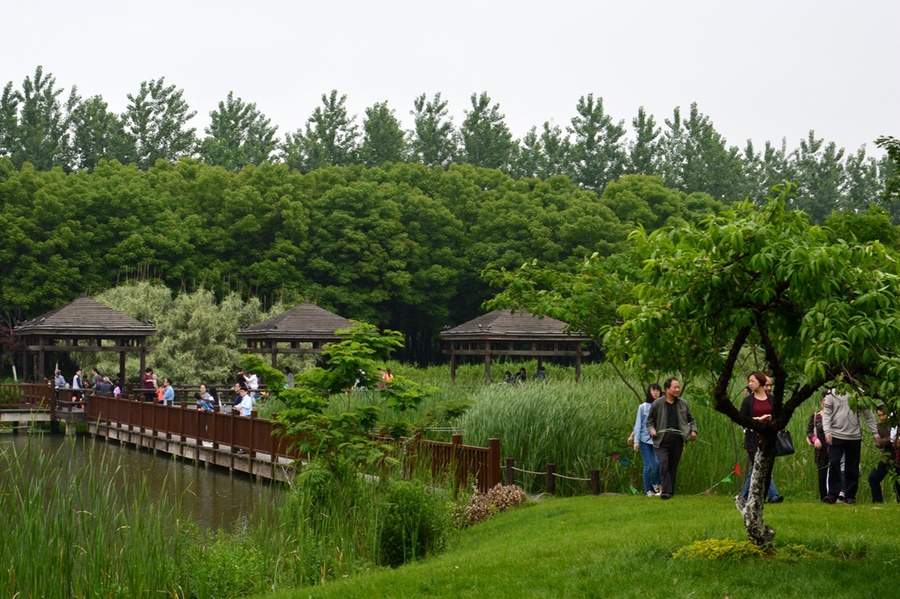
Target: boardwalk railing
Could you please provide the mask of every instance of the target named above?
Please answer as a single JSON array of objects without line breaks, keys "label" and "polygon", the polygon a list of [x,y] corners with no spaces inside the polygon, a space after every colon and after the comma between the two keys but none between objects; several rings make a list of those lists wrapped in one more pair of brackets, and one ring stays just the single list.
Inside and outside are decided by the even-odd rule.
[{"label": "boardwalk railing", "polygon": [[187,442],[190,438],[203,445],[218,449],[222,447],[247,452],[252,459],[261,453],[270,456],[273,461],[279,458],[296,459],[300,457],[297,451],[289,448],[290,440],[280,435],[272,435],[277,426],[271,420],[257,418],[255,410],[249,418],[222,412],[207,412],[197,409],[195,404],[180,403],[173,406],[88,393],[85,402],[86,420],[126,427],[130,430],[180,442]]},{"label": "boardwalk railing", "polygon": [[[183,402],[170,406],[123,397],[95,394],[89,390],[84,393],[84,402],[72,402],[69,390],[60,390],[59,397],[53,387],[45,384],[1,384],[0,389],[0,408],[49,410],[53,420],[64,417],[71,421],[73,414],[83,414],[83,420],[123,429],[156,438],[234,452],[239,450],[248,454],[250,458],[261,458],[276,462],[280,459],[295,460],[302,458],[297,449],[291,449],[291,439],[275,433],[278,426],[270,420],[257,418],[255,410],[249,418],[226,412],[207,412],[197,409],[196,404]],[[451,442],[425,440],[418,437],[395,440],[389,437],[375,437],[381,441],[395,446],[406,471],[419,467],[428,467],[436,478],[444,479],[451,476],[458,488],[468,484],[470,479],[482,493],[502,482],[500,439],[490,439],[487,447],[463,445],[462,435],[453,435]]]},{"label": "boardwalk railing", "polygon": [[52,404],[51,399],[55,399],[55,390],[51,385],[36,383],[14,384],[4,383],[0,385],[0,407],[5,408],[25,408],[31,406],[38,407],[51,408]]}]

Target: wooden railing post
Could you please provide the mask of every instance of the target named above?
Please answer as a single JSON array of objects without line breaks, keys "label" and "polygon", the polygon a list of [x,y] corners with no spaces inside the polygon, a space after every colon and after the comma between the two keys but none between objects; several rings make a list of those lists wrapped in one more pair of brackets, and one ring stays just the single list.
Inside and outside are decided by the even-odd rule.
[{"label": "wooden railing post", "polygon": [[501,470],[501,451],[499,438],[490,438],[488,444],[488,489],[492,488],[497,485],[502,485]]},{"label": "wooden railing post", "polygon": [[461,434],[454,434],[451,438],[451,446],[450,465],[454,472],[454,477],[456,488],[461,488],[465,485],[464,470],[464,466],[461,462],[460,450],[463,438]]},{"label": "wooden railing post", "polygon": [[546,490],[548,494],[554,494],[555,490],[555,464],[547,464],[546,469]]},{"label": "wooden railing post", "polygon": [[507,458],[505,468],[505,485],[514,485],[514,458]]},{"label": "wooden railing post", "polygon": [[590,487],[592,495],[600,495],[600,475],[599,470],[594,469],[590,471]]}]

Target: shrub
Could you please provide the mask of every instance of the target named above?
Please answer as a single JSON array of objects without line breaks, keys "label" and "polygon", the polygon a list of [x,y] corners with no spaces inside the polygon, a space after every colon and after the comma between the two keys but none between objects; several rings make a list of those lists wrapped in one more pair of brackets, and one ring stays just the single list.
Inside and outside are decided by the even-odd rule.
[{"label": "shrub", "polygon": [[454,518],[458,525],[465,526],[470,526],[486,520],[495,514],[510,508],[520,505],[526,501],[527,497],[523,489],[515,485],[503,485],[498,483],[485,494],[475,491],[470,497],[465,506],[458,507],[455,511]]},{"label": "shrub", "polygon": [[382,503],[378,529],[378,562],[383,565],[397,566],[439,551],[443,548],[452,527],[452,521],[447,499],[441,491],[425,487],[420,483],[397,480],[389,480],[387,484],[385,499]]}]

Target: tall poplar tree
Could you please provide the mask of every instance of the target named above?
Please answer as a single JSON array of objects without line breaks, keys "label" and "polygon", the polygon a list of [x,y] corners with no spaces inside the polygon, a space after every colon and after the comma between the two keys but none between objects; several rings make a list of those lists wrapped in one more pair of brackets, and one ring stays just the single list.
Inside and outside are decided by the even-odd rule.
[{"label": "tall poplar tree", "polygon": [[424,93],[414,100],[414,110],[410,112],[414,119],[414,126],[410,134],[410,146],[414,158],[427,166],[446,166],[456,159],[459,152],[459,140],[447,108],[448,102],[442,99],[439,91],[429,102]]},{"label": "tall poplar tree", "polygon": [[220,101],[217,109],[210,112],[211,123],[205,130],[207,137],[200,142],[199,151],[201,159],[208,164],[227,168],[236,171],[248,165],[258,165],[270,159],[277,146],[276,134],[277,126],[271,125],[271,121],[258,110],[255,103],[247,103],[233,95],[230,90],[225,101]]},{"label": "tall poplar tree", "polygon": [[147,169],[160,159],[173,161],[180,157],[192,155],[196,148],[196,129],[186,125],[197,113],[191,110],[183,97],[183,90],[176,89],[175,85],[165,86],[165,77],[156,80],[144,81],[135,95],[128,94],[129,103],[123,116],[127,132],[132,136],[135,142],[137,164],[142,168]]}]

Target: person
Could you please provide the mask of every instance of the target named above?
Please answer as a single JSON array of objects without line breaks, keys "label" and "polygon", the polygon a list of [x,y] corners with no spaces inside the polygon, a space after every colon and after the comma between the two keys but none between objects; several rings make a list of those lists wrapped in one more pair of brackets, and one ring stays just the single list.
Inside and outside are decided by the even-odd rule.
[{"label": "person", "polygon": [[[875,443],[881,454],[880,459],[869,475],[868,480],[871,491],[873,503],[884,503],[881,483],[891,470],[900,477],[900,465],[896,462],[894,449],[891,439],[891,425],[887,407],[882,404],[876,408],[877,426],[879,440]],[[896,498],[900,503],[900,481],[894,477],[894,489]]]},{"label": "person", "polygon": [[680,396],[680,382],[675,378],[669,378],[663,383],[664,395],[652,403],[647,421],[647,427],[657,453],[660,471],[660,497],[664,500],[671,499],[674,494],[677,471],[686,441],[697,440],[697,427],[688,405]]},{"label": "person", "polygon": [[523,366],[515,376],[514,381],[521,384],[527,382],[527,375],[526,370]]},{"label": "person", "polygon": [[210,386],[208,392],[212,400],[213,406],[218,406],[221,411],[222,406],[222,402],[217,390],[216,386]]},{"label": "person", "polygon": [[[881,443],[874,417],[869,409],[853,409],[849,403],[849,394],[838,394],[833,390],[826,396],[823,411],[823,424],[829,459],[828,492],[823,501],[830,504],[836,503],[842,491],[845,504],[855,504],[858,486],[861,445],[861,429],[859,412],[862,411],[868,427],[875,439],[876,446]],[[843,477],[841,473],[841,460],[845,460]]]},{"label": "person", "polygon": [[820,500],[824,501],[827,494],[828,469],[829,465],[827,449],[825,442],[825,436],[822,420],[825,396],[828,394],[823,392],[820,404],[821,406],[820,410],[811,415],[807,428],[807,443],[814,448],[814,463],[816,467],[818,476],[818,488]]},{"label": "person", "polygon": [[67,385],[66,381],[60,370],[56,370],[55,372],[54,385],[56,390],[62,389],[66,389]]},{"label": "person", "polygon": [[295,388],[295,381],[294,374],[291,368],[287,366],[286,371],[286,388],[291,389]]},{"label": "person", "polygon": [[110,380],[108,376],[103,376],[101,380],[95,389],[95,393],[106,395],[114,393],[114,386]]},{"label": "person", "polygon": [[253,409],[253,401],[246,388],[240,386],[239,396],[240,394],[240,402],[234,406],[234,410],[238,412],[241,417],[250,417]]},{"label": "person", "polygon": [[156,394],[156,383],[153,374],[152,368],[147,367],[141,377],[141,387],[143,391],[145,401],[152,402]]},{"label": "person", "polygon": [[246,384],[252,399],[255,401],[258,399],[259,380],[256,374],[252,372],[245,373]]},{"label": "person", "polygon": [[638,408],[635,423],[632,434],[629,438],[633,442],[635,451],[640,452],[643,462],[643,477],[645,495],[652,497],[660,494],[660,480],[659,463],[652,439],[647,428],[647,421],[651,404],[662,395],[662,390],[659,384],[653,382],[647,388],[644,402]]},{"label": "person", "polygon": [[103,381],[103,376],[100,374],[98,369],[95,366],[92,370],[92,378],[91,383],[92,389],[96,391],[98,387]]},{"label": "person", "polygon": [[241,389],[246,390],[246,386],[241,383],[235,383],[233,389],[235,394],[235,398],[233,402],[235,409],[239,405],[242,399]]},{"label": "person", "polygon": [[537,381],[541,381],[545,380],[546,376],[545,370],[543,365],[539,365],[534,375],[533,380]]},{"label": "person", "polygon": [[175,392],[170,379],[166,377],[163,382],[163,386],[162,403],[169,406],[174,406],[175,398]]},{"label": "person", "polygon": [[82,369],[78,368],[76,371],[72,381],[72,389],[80,390],[83,388]]},{"label": "person", "polygon": [[394,377],[392,373],[390,368],[386,368],[382,371],[381,378],[381,388],[384,389],[392,382]]},{"label": "person", "polygon": [[[748,375],[746,388],[748,392],[743,399],[740,411],[742,415],[760,422],[767,422],[772,420],[772,396],[768,389],[772,387],[768,378],[762,371],[754,371]],[[756,451],[757,451],[760,439],[759,434],[749,428],[744,430],[744,447],[747,452],[750,464],[742,492],[743,499],[748,498],[751,477],[754,469]],[[783,501],[783,497],[779,493],[770,475],[766,485],[766,500],[770,503],[779,503]]]},{"label": "person", "polygon": [[502,381],[501,382],[501,383],[506,384],[510,384],[515,381],[513,381],[513,377],[511,372],[507,370],[507,371],[504,372],[504,376]]},{"label": "person", "polygon": [[194,396],[197,401],[197,406],[198,410],[202,410],[208,412],[215,412],[214,400],[210,393],[209,393],[205,384],[201,384],[199,390]]}]

